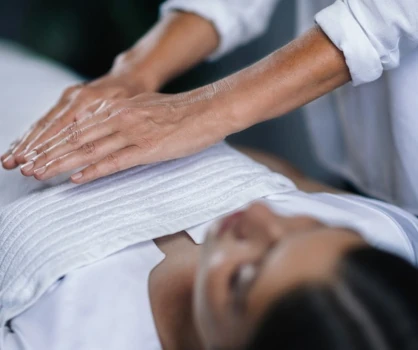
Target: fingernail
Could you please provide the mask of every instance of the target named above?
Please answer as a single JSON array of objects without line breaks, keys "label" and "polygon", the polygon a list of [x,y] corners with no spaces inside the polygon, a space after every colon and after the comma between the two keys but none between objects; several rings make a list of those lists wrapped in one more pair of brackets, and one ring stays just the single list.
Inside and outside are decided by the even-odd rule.
[{"label": "fingernail", "polygon": [[10,155],[3,160],[3,163],[7,163],[11,161],[12,160],[14,156],[12,154]]},{"label": "fingernail", "polygon": [[73,174],[71,177],[72,180],[76,180],[80,179],[83,175],[80,171],[79,173]]},{"label": "fingernail", "polygon": [[34,162],[32,161],[30,161],[21,166],[21,170],[27,171],[31,170],[34,166]]},{"label": "fingernail", "polygon": [[37,151],[35,150],[32,151],[24,156],[25,160],[28,161],[32,159],[37,155]]},{"label": "fingernail", "polygon": [[44,173],[45,173],[46,169],[47,169],[46,166],[44,166],[35,170],[34,169],[34,173],[37,175],[40,175]]}]

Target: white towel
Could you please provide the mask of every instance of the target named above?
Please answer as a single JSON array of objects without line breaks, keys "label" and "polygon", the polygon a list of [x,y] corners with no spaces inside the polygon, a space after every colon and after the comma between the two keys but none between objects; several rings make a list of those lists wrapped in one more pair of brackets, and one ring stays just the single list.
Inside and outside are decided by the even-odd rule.
[{"label": "white towel", "polygon": [[68,183],[36,191],[13,202],[0,209],[0,328],[9,319],[21,312],[34,303],[56,280],[70,271],[94,262],[133,244],[174,233],[213,219],[240,207],[249,202],[270,194],[293,191],[295,187],[287,178],[272,172],[222,143],[194,156],[149,166],[142,166],[81,186]]}]

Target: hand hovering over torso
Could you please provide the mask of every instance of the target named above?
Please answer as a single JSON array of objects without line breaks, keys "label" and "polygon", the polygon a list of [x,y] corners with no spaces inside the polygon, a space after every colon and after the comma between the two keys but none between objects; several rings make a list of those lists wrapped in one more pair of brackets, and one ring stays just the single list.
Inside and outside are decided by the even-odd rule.
[{"label": "hand hovering over torso", "polygon": [[[315,27],[303,36],[252,66],[231,76],[214,83],[192,91],[175,95],[165,95],[154,93],[140,94],[131,98],[112,92],[110,99],[103,98],[90,109],[85,109],[63,129],[56,133],[63,124],[55,129],[55,136],[34,147],[26,147],[25,163],[21,169],[23,175],[34,176],[39,180],[45,180],[62,173],[84,167],[82,171],[71,176],[74,183],[84,183],[130,167],[182,157],[198,152],[218,142],[230,134],[240,131],[260,122],[283,114],[333,90],[350,80],[350,75],[341,51],[337,49],[320,28]],[[200,40],[194,29],[191,36],[190,31],[185,31],[171,42],[173,51],[163,50],[166,54],[150,60],[153,73],[162,72],[163,78],[145,79],[159,85],[168,77],[172,77],[203,57],[216,47],[216,34],[209,46]],[[178,47],[185,32],[187,37],[194,37],[194,58],[190,58],[191,52]],[[176,52],[176,65],[169,59],[171,52]],[[207,22],[211,31],[204,32],[201,37],[216,33]],[[89,106],[95,101],[89,100]]]},{"label": "hand hovering over torso", "polygon": [[30,157],[34,156],[21,170],[24,175],[29,176],[33,175],[39,180],[45,180],[65,172],[82,167],[87,167],[82,171],[72,176],[73,182],[82,183],[138,165],[152,163],[185,156],[202,150],[220,141],[228,132],[224,122],[224,132],[220,131],[221,118],[225,113],[214,106],[213,93],[198,91],[189,93],[174,95],[167,95],[156,93],[145,93],[129,99],[117,99],[102,103],[97,111],[71,124],[56,135],[35,149]]},{"label": "hand hovering over torso", "polygon": [[110,74],[91,83],[78,85],[68,88],[62,95],[58,102],[47,114],[34,124],[26,134],[12,145],[9,151],[2,156],[3,166],[7,169],[12,169],[26,162],[28,158],[25,155],[33,156],[37,146],[43,143],[70,125],[86,118],[101,107],[105,101],[110,101],[117,98],[127,98],[139,94],[147,89],[139,82],[133,83],[132,79],[127,79],[121,75],[119,76]]},{"label": "hand hovering over torso", "polygon": [[[211,23],[196,15],[188,13],[172,13],[165,16],[142,38],[130,49],[117,57],[110,72],[99,79],[87,84],[82,84],[68,88],[62,95],[59,101],[47,114],[38,121],[3,154],[1,158],[2,165],[6,169],[13,169],[34,157],[40,146],[50,139],[55,140],[79,123],[86,127],[89,123],[96,122],[92,115],[104,109],[116,99],[126,99],[147,92],[155,91],[173,77],[199,62],[214,50],[218,44],[218,38],[216,32]],[[189,49],[198,46],[193,52]]]}]

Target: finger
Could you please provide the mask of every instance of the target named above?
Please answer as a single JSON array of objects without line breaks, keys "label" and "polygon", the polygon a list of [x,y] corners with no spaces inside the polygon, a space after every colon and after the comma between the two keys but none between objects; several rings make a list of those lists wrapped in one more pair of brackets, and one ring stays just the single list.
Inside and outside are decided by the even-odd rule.
[{"label": "finger", "polygon": [[[37,145],[33,148],[27,151],[27,152],[24,156],[25,164],[39,155],[53,147],[67,138],[71,137],[74,142],[76,130],[82,130],[93,124],[97,122],[100,118],[93,113],[97,108],[101,104],[95,103],[90,105],[86,111],[78,113],[76,116],[76,120],[62,129],[57,133],[49,139],[42,143]],[[102,135],[101,137],[106,135]]]},{"label": "finger", "polygon": [[16,140],[10,144],[8,151],[1,156],[0,160],[2,164],[3,168],[8,169],[13,168],[11,167],[15,165],[14,164],[12,155],[12,151],[15,147],[20,141],[21,140]]},{"label": "finger", "polygon": [[33,149],[35,145],[40,144],[52,137],[66,126],[74,122],[75,120],[75,115],[78,111],[79,106],[75,104],[70,104],[65,107],[53,120],[45,125],[43,129],[36,134],[29,142],[27,142],[25,147],[19,149],[16,153],[16,160],[20,165],[26,161],[24,156],[29,152],[29,150]]},{"label": "finger", "polygon": [[13,149],[11,153],[12,157],[8,155],[9,161],[14,163],[16,167],[19,163],[21,153],[25,150],[30,142],[34,139],[42,132],[46,125],[52,121],[70,102],[74,98],[75,94],[79,93],[81,85],[76,85],[66,89],[57,103],[50,109],[46,115],[42,118],[32,127],[30,129]]},{"label": "finger", "polygon": [[[96,112],[107,106],[108,102],[101,99],[97,99],[95,95],[85,93],[82,95],[80,94],[78,99],[74,100],[63,113],[62,115],[56,118],[56,122],[49,125],[28,145],[24,153],[29,153],[37,146],[43,143],[58,133],[64,128],[74,122],[81,121],[84,123],[89,122],[91,123],[100,118],[102,114]],[[93,114],[93,118],[89,118],[92,116]]]},{"label": "finger", "polygon": [[114,131],[111,123],[103,122],[88,126],[85,128],[80,129],[76,122],[63,130],[62,134],[67,136],[56,143],[46,142],[43,146],[35,151],[38,155],[20,167],[22,174],[26,176],[32,176],[35,170],[41,168],[48,163],[58,158],[76,150],[86,144],[110,135],[114,133]]},{"label": "finger", "polygon": [[16,168],[18,165],[16,162],[14,157],[11,151],[10,152],[6,154],[1,158],[3,158],[1,162],[4,169],[9,170]]},{"label": "finger", "polygon": [[137,165],[137,163],[135,160],[138,150],[137,146],[130,146],[113,153],[109,153],[106,157],[96,163],[91,165],[79,172],[71,176],[71,181],[75,183],[80,184],[86,183],[97,179],[106,176],[122,171]]},{"label": "finger", "polygon": [[18,166],[18,165],[15,158],[15,151],[17,147],[21,144],[36,127],[37,126],[32,126],[21,139],[11,144],[8,151],[1,157],[3,167],[6,169],[13,169]]},{"label": "finger", "polygon": [[10,143],[8,150],[0,157],[1,162],[2,161],[8,156],[11,154],[13,149],[20,143],[20,139],[18,139]]},{"label": "finger", "polygon": [[48,163],[44,166],[35,170],[34,173],[34,177],[39,180],[46,180],[66,172],[82,167],[87,166],[102,159],[112,153],[124,148],[125,144],[125,139],[118,134],[114,134],[92,142],[89,142],[85,144],[77,150],[66,154],[65,155],[55,159]]},{"label": "finger", "polygon": [[57,113],[65,107],[65,104],[60,103],[55,106],[48,112],[46,116],[36,123],[22,138],[20,142],[16,145],[12,151],[12,153],[17,165],[19,164],[20,154],[26,149],[28,144],[40,134],[51,120],[53,120]]}]

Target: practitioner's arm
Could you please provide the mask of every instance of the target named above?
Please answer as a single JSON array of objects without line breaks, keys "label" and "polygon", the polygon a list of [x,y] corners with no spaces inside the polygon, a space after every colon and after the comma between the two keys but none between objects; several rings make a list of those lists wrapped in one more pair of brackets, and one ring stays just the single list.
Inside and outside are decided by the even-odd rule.
[{"label": "practitioner's arm", "polygon": [[318,97],[349,81],[350,75],[343,55],[326,36],[319,27],[315,27],[307,33],[290,44],[250,67],[218,82],[186,93],[174,95],[143,94],[131,99],[118,101],[113,106],[93,116],[99,122],[93,126],[78,124],[67,131],[71,134],[66,139],[60,135],[50,140],[36,151],[41,154],[21,170],[26,175],[32,175],[41,180],[55,176],[60,173],[83,166],[89,166],[83,171],[73,176],[72,180],[77,183],[83,183],[139,164],[143,164],[181,157],[197,152],[221,140],[226,136],[264,120],[281,115]]},{"label": "practitioner's arm", "polygon": [[159,22],[141,39],[130,49],[117,57],[110,72],[103,77],[88,84],[71,87],[64,92],[60,100],[45,117],[41,118],[23,138],[1,157],[3,166],[7,169],[15,168],[19,163],[25,162],[24,154],[35,146],[45,141],[76,120],[87,117],[105,102],[117,98],[128,98],[147,91],[156,91],[169,80],[203,60],[217,48],[219,40],[218,34],[211,22],[199,16],[190,13],[180,12],[171,12],[163,16]]}]

